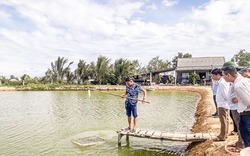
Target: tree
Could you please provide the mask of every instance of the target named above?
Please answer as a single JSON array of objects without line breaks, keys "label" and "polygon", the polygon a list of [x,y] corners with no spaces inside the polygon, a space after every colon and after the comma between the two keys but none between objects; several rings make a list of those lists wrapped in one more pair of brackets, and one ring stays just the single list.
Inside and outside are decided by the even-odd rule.
[{"label": "tree", "polygon": [[106,80],[105,79],[106,72],[107,74],[109,70],[109,65],[110,59],[106,58],[108,57],[103,56],[99,56],[97,61],[96,68],[96,78],[100,85],[101,83],[102,85],[102,81]]},{"label": "tree", "polygon": [[96,79],[96,74],[97,76],[96,71],[96,65],[94,61],[93,61],[88,65],[87,74],[89,79],[92,78],[92,79]]},{"label": "tree", "polygon": [[13,75],[10,75],[10,81],[11,79],[14,80],[14,79],[17,80],[19,79]]},{"label": "tree", "polygon": [[124,77],[129,76],[133,76],[135,70],[134,69],[136,68],[131,61],[125,59],[119,58],[121,59],[117,59],[114,64],[114,72],[115,76],[117,79],[117,83],[120,84],[123,82]]},{"label": "tree", "polygon": [[52,69],[48,69],[45,73],[45,79],[44,77],[45,81],[49,81],[52,85],[53,81],[54,77],[53,79],[53,74],[51,70]]},{"label": "tree", "polygon": [[178,58],[192,58],[192,54],[186,53],[185,54],[178,52],[178,54],[172,59],[173,67],[175,68],[177,65]]},{"label": "tree", "polygon": [[159,56],[158,56],[154,58],[148,63],[147,68],[148,71],[160,70],[161,69],[168,68],[171,64],[172,63],[167,60],[165,61],[159,58]]},{"label": "tree", "polygon": [[239,53],[235,54],[233,58],[231,60],[236,62],[239,66],[247,67],[250,66],[250,52],[246,52],[245,49],[241,49]]},{"label": "tree", "polygon": [[73,72],[69,71],[67,71],[66,74],[67,84],[73,84],[74,83],[75,75]]},{"label": "tree", "polygon": [[135,74],[138,74],[143,73],[142,68],[141,62],[140,64],[138,60],[133,60],[132,63],[133,69]]},{"label": "tree", "polygon": [[22,75],[24,76],[21,76],[22,85],[24,86],[25,85],[25,81],[31,78],[30,77],[30,76],[26,74]]},{"label": "tree", "polygon": [[60,83],[64,80],[63,79],[66,75],[66,73],[70,71],[70,65],[74,63],[72,62],[70,62],[67,67],[64,68],[64,67],[68,61],[68,59],[63,58],[65,57],[60,58],[62,57],[58,57],[58,58],[54,63],[52,62],[51,61],[52,73],[53,76],[52,76],[55,80],[56,81]]},{"label": "tree", "polygon": [[3,85],[6,85],[7,84],[9,80],[4,76],[2,76],[1,75],[0,80]]},{"label": "tree", "polygon": [[88,67],[88,66],[84,60],[79,60],[79,61],[76,71],[75,69],[75,73],[78,84],[83,84],[83,82],[87,79],[88,79],[87,71]]}]

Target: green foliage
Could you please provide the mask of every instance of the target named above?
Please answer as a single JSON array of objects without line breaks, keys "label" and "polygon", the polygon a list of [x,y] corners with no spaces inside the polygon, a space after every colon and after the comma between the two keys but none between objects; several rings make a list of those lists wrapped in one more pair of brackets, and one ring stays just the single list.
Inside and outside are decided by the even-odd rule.
[{"label": "green foliage", "polygon": [[97,61],[96,68],[96,78],[100,85],[101,84],[103,83],[101,82],[108,80],[104,78],[107,78],[107,74],[109,70],[109,64],[111,59],[108,58],[104,56],[99,56]]},{"label": "green foliage", "polygon": [[178,54],[172,59],[173,67],[176,67],[177,65],[178,58],[192,58],[192,54],[186,53],[185,54],[178,52]]},{"label": "green foliage", "polygon": [[236,54],[234,56],[231,60],[235,61],[240,66],[246,67],[250,66],[250,52],[246,52],[245,49],[241,49],[240,52],[239,52]]},{"label": "green foliage", "polygon": [[30,77],[30,76],[26,74],[22,75],[24,76],[21,76],[22,85],[24,86],[25,85],[25,81],[26,81],[31,78]]},{"label": "green foliage", "polygon": [[68,71],[69,72],[70,70],[70,65],[74,64],[72,63],[74,62],[70,62],[67,67],[64,67],[68,61],[68,59],[63,58],[65,57],[60,58],[62,57],[58,57],[58,59],[54,62],[55,63],[51,62],[52,71],[51,69],[52,75],[52,77],[54,81],[61,83],[66,75]]},{"label": "green foliage", "polygon": [[200,79],[200,76],[198,74],[194,73],[190,74],[189,77],[190,79],[191,77],[193,85],[197,83],[197,81],[201,80]]},{"label": "green foliage", "polygon": [[83,84],[85,80],[89,79],[88,78],[88,76],[87,69],[88,71],[88,66],[84,60],[79,60],[79,62],[77,66],[77,69],[75,71],[76,81],[77,79],[78,84]]},{"label": "green foliage", "polygon": [[8,84],[8,80],[5,76],[1,76],[0,79],[2,85],[7,85]]},{"label": "green foliage", "polygon": [[125,59],[119,58],[121,59],[117,59],[114,64],[114,75],[117,80],[117,84],[120,84],[124,82],[124,78],[127,76],[133,76],[135,73],[134,68],[135,70],[135,67],[131,61]]},{"label": "green foliage", "polygon": [[148,71],[160,70],[161,69],[168,68],[171,64],[172,63],[167,60],[165,61],[159,58],[159,56],[158,56],[154,58],[148,63],[147,68]]},{"label": "green foliage", "polygon": [[[92,82],[96,84],[109,84],[113,85],[120,84],[124,84],[124,77],[129,76],[133,76],[137,74],[146,73],[150,71],[158,70],[170,67],[171,66],[171,62],[162,59],[158,56],[154,58],[145,66],[141,65],[138,60],[129,60],[121,58],[116,60],[113,64],[110,63],[111,59],[105,56],[100,56],[97,58],[97,62],[92,61],[89,65],[86,61],[80,59],[75,70],[71,71],[70,66],[74,63],[72,62],[68,63],[68,59],[63,57],[59,57],[53,62],[51,62],[51,68],[48,68],[43,77],[37,78],[39,77],[31,78],[29,75],[25,74],[20,77],[20,80],[12,74],[10,78],[0,77],[1,84],[7,86],[15,86],[20,88],[24,88],[29,87],[35,90],[44,90],[51,89],[55,88],[56,84],[70,84],[71,86],[76,83],[80,85],[81,84],[88,85]],[[185,54],[179,53],[177,57],[192,57],[192,55],[188,53]]]}]

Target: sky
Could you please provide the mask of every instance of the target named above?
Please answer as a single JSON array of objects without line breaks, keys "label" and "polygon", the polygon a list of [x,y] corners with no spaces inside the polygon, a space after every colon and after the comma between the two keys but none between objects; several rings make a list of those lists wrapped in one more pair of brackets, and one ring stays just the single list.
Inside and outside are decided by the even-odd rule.
[{"label": "sky", "polygon": [[250,47],[250,18],[249,14],[250,6],[250,1],[246,0],[154,0],[50,0],[0,0],[0,76],[7,76],[14,75],[19,77],[26,73],[32,77],[38,76],[39,77],[44,76],[46,71],[59,56],[67,58],[69,62],[74,61],[72,68],[73,71],[80,59],[84,60],[88,63],[97,60],[98,56],[102,55],[112,59],[111,63],[117,59],[122,58],[130,60],[138,60],[145,66],[153,57],[160,56],[160,59],[171,61],[174,56],[179,52],[186,53],[191,53],[193,57],[222,56],[229,60],[242,49],[249,51]]}]

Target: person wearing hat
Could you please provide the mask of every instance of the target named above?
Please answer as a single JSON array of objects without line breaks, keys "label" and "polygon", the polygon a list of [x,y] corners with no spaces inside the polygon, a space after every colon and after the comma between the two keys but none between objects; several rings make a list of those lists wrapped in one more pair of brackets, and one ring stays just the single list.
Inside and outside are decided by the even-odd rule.
[{"label": "person wearing hat", "polygon": [[223,68],[224,74],[224,78],[227,82],[231,82],[234,83],[234,89],[236,93],[238,101],[238,105],[237,112],[238,112],[240,117],[239,126],[240,134],[244,142],[244,146],[246,147],[250,147],[250,97],[250,79],[246,78],[243,77],[239,75],[234,67],[230,66]]},{"label": "person wearing hat", "polygon": [[[139,101],[130,99],[127,98],[125,101],[126,114],[128,118],[128,129],[132,131],[133,132],[135,132],[137,124],[137,102]],[[143,101],[146,101],[146,90],[144,89],[136,83],[134,83],[134,82],[130,77],[126,77],[125,79],[126,85],[126,92],[121,96],[125,98],[127,97],[137,99],[139,93],[143,92]],[[131,115],[133,115],[134,119],[134,125],[132,130],[131,127],[132,129],[131,120]]]},{"label": "person wearing hat", "polygon": [[250,78],[249,68],[245,67],[243,68],[238,72],[244,77],[249,78]]},{"label": "person wearing hat", "polygon": [[[230,82],[229,81],[230,85],[228,97],[228,102],[230,109],[230,117],[232,118],[234,130],[229,134],[233,135],[238,133],[238,139],[236,143],[230,146],[236,147],[235,148],[234,150],[232,147],[233,152],[235,152],[240,151],[237,149],[242,149],[244,145],[243,146],[243,141],[240,134],[239,129],[239,113],[237,111],[238,105],[238,101],[234,87],[234,83]],[[227,67],[232,67],[236,69],[237,67],[235,63],[231,61],[228,61],[223,64],[222,70],[226,68]]]}]

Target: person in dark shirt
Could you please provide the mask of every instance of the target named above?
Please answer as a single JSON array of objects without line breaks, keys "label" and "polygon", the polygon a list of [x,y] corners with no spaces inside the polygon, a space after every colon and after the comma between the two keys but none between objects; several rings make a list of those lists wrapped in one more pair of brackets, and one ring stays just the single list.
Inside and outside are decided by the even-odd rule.
[{"label": "person in dark shirt", "polygon": [[[134,132],[136,132],[135,131],[137,124],[137,102],[139,101],[135,100],[132,100],[138,98],[139,93],[143,92],[143,98],[142,102],[145,101],[146,101],[146,90],[144,89],[136,83],[134,83],[132,79],[130,77],[126,77],[125,79],[126,83],[126,90],[122,97],[129,97],[127,98],[126,98],[125,102],[126,114],[128,118],[128,129]],[[132,129],[131,122],[131,115],[133,115],[134,119],[134,125],[132,130],[131,127]],[[132,99],[128,99],[130,98],[134,98]]]}]

